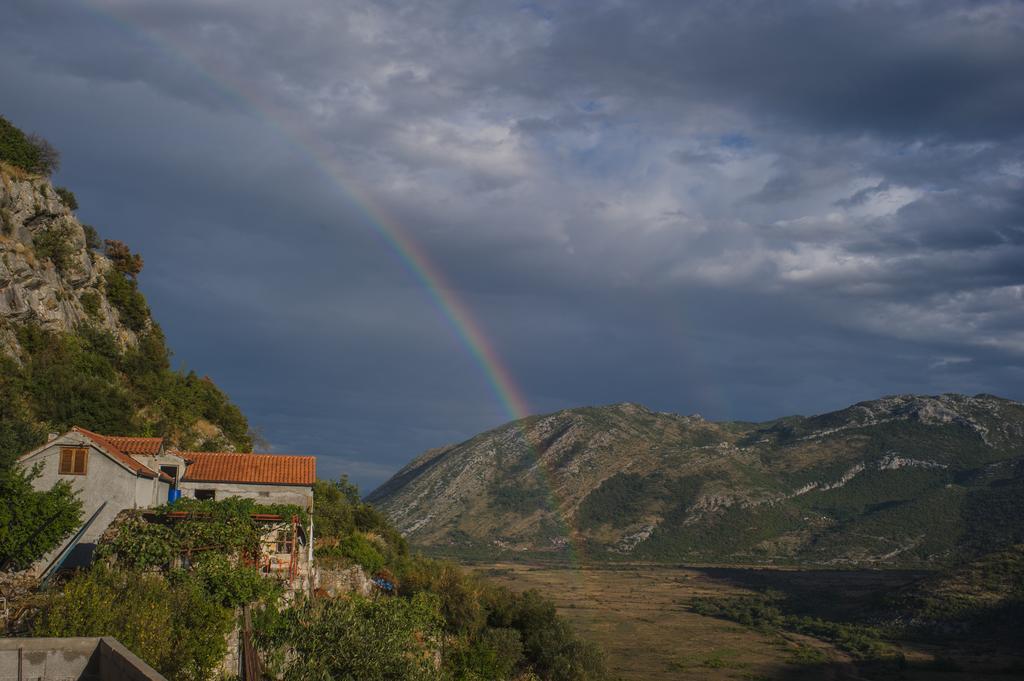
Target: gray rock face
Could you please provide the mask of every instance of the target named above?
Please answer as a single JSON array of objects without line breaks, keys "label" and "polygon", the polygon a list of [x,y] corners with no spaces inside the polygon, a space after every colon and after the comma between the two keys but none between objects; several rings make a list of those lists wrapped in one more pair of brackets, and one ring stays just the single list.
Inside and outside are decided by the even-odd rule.
[{"label": "gray rock face", "polygon": [[[16,357],[20,350],[13,328],[20,324],[35,323],[45,330],[67,332],[88,321],[111,333],[124,346],[136,343],[136,335],[120,323],[117,311],[111,306],[104,293],[104,273],[113,266],[106,257],[87,248],[85,233],[81,224],[60,199],[47,179],[12,172],[0,167],[0,352]],[[60,269],[54,259],[40,254],[39,240],[46,237],[57,238],[63,245],[65,255]],[[83,303],[83,297],[94,303],[91,313]]]}]

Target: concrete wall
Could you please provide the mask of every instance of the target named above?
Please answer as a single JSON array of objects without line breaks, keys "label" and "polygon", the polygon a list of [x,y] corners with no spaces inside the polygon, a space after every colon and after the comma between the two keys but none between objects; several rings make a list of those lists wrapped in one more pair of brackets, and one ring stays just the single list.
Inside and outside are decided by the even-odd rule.
[{"label": "concrete wall", "polygon": [[281,485],[265,485],[234,483],[219,483],[183,481],[179,486],[184,497],[195,497],[195,490],[214,490],[216,500],[224,499],[232,496],[251,499],[261,503],[295,504],[308,510],[312,509],[313,497],[312,487],[308,487]]},{"label": "concrete wall", "polygon": [[150,508],[163,505],[168,502],[168,492],[170,485],[157,479],[153,479],[138,477],[136,483],[135,503],[137,508]]},{"label": "concrete wall", "polygon": [[167,681],[165,677],[154,670],[114,638],[104,637],[99,640],[100,668],[100,680],[105,681]]},{"label": "concrete wall", "polygon": [[114,639],[89,637],[85,638],[0,638],[0,681],[167,681],[158,673]]}]

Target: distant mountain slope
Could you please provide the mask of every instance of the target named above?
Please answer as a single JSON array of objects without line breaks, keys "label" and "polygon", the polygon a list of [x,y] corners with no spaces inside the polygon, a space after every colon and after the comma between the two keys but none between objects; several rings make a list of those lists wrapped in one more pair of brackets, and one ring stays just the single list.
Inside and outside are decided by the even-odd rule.
[{"label": "distant mountain slope", "polygon": [[861,403],[839,411],[811,417],[794,416],[760,424],[707,421],[699,417],[654,412],[634,404],[572,409],[510,423],[460,444],[425,452],[367,498],[384,510],[414,544],[462,552],[542,552],[555,556],[576,547],[592,559],[631,559],[863,565],[922,565],[956,560],[1024,540],[1024,404],[988,395],[966,396],[949,394],[938,396],[899,395]]}]

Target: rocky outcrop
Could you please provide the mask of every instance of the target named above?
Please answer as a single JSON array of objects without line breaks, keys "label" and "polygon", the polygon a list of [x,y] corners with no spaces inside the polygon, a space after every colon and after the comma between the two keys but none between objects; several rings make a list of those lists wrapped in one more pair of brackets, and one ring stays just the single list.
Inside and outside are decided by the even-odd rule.
[{"label": "rocky outcrop", "polygon": [[105,296],[104,275],[113,265],[104,255],[88,247],[85,229],[58,195],[48,179],[28,174],[0,164],[0,352],[16,358],[20,350],[14,329],[18,324],[34,323],[49,331],[72,331],[83,322],[92,323],[109,332],[124,346],[135,343],[137,336],[120,322],[118,313]]}]

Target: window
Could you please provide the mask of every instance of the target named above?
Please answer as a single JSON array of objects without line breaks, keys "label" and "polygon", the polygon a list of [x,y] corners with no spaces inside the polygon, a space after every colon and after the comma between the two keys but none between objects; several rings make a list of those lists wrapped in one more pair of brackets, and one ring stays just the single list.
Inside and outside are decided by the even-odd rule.
[{"label": "window", "polygon": [[277,532],[276,551],[279,554],[288,554],[292,553],[293,541],[292,532],[289,530],[280,530]]},{"label": "window", "polygon": [[195,492],[195,498],[198,500],[215,500],[215,490],[209,489],[196,489]]},{"label": "window", "polygon": [[86,475],[88,464],[88,448],[61,448],[60,453],[59,470],[59,474],[66,475]]},{"label": "window", "polygon": [[164,465],[160,466],[160,471],[171,477],[177,483],[178,471],[178,467],[173,465]]}]

